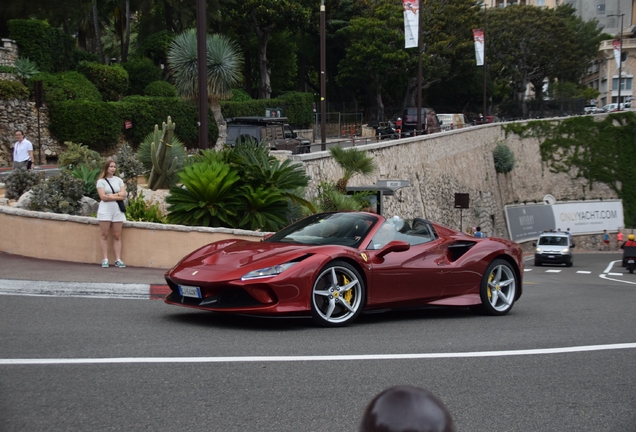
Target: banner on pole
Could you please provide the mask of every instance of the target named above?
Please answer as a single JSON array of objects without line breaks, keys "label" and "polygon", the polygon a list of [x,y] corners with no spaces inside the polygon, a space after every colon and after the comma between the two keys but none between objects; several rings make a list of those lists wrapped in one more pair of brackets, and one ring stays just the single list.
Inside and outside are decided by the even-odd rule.
[{"label": "banner on pole", "polygon": [[614,55],[616,64],[616,68],[619,68],[621,63],[622,39],[614,39],[613,42]]},{"label": "banner on pole", "polygon": [[418,47],[419,23],[419,0],[403,0],[404,16],[405,48],[409,48]]},{"label": "banner on pole", "polygon": [[476,65],[478,66],[484,66],[484,29],[473,29],[474,43],[475,43]]}]

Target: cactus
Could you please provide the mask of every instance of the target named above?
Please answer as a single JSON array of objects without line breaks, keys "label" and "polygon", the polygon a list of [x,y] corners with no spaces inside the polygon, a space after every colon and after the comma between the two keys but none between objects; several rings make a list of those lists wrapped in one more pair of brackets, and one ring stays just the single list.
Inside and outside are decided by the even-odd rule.
[{"label": "cactus", "polygon": [[156,190],[160,188],[169,186],[166,180],[180,167],[177,156],[171,162],[170,158],[175,128],[175,124],[173,124],[169,115],[167,121],[162,123],[162,131],[160,135],[157,124],[155,125],[154,138],[151,144],[151,149],[150,154],[152,163],[152,167],[148,182],[148,187],[152,190]]}]

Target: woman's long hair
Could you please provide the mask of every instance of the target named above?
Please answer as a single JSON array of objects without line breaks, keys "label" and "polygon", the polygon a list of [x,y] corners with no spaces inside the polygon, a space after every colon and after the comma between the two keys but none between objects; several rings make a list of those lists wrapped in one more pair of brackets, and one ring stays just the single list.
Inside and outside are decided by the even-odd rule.
[{"label": "woman's long hair", "polygon": [[105,161],[99,176],[98,179],[105,178],[106,178],[108,171],[108,169],[111,163],[115,163],[117,167],[117,165],[115,160],[111,158],[109,158]]}]

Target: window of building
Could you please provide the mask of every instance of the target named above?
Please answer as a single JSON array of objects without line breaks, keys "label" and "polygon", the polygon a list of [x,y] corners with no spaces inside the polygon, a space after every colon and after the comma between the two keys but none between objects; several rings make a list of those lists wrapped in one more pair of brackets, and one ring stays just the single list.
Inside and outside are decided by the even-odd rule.
[{"label": "window of building", "polygon": [[[630,90],[632,89],[632,77],[625,77],[621,79],[621,91]],[[613,92],[618,90],[618,84],[619,80],[617,76],[616,78],[613,78],[612,87]]]},{"label": "window of building", "polygon": [[545,6],[545,0],[536,0],[536,6]]},{"label": "window of building", "polygon": [[601,90],[600,88],[601,93],[605,93],[607,90],[607,79],[603,79],[601,82]]},{"label": "window of building", "polygon": [[597,15],[605,15],[605,4],[600,4],[598,5],[597,6]]}]

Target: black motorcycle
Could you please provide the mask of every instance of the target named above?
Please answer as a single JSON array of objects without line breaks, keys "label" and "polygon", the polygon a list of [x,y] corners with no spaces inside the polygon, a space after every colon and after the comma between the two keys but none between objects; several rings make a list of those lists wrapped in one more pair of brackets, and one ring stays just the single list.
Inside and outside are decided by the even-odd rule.
[{"label": "black motorcycle", "polygon": [[373,126],[376,132],[376,136],[381,140],[388,139],[399,139],[399,134],[396,129],[395,125],[390,121],[385,124],[377,124]]}]

